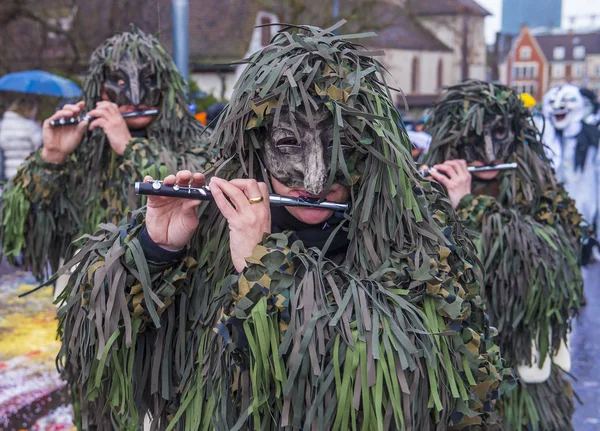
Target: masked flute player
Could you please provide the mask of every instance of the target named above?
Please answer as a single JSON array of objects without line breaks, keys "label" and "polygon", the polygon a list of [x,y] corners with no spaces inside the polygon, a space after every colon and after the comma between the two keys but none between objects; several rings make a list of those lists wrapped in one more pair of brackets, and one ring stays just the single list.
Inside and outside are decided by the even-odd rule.
[{"label": "masked flute player", "polygon": [[[11,262],[23,252],[24,267],[40,279],[57,270],[61,260],[70,258],[74,249],[70,244],[82,234],[93,233],[100,221],[117,223],[130,211],[143,205],[128,185],[147,174],[159,175],[189,167],[202,168],[205,162],[201,140],[202,127],[188,110],[184,94],[185,83],[168,54],[156,39],[135,28],[109,38],[93,52],[84,85],[83,101],[73,105],[66,105],[43,123],[43,148],[31,154],[7,187],[0,201],[0,243],[2,252]],[[50,123],[83,117],[85,112],[91,119],[60,127],[52,127]],[[156,114],[123,119],[123,114],[130,115],[153,109]]]},{"label": "masked flute player", "polygon": [[[504,427],[508,430],[534,430],[555,431],[572,430],[571,418],[574,410],[572,389],[563,376],[571,368],[567,341],[573,318],[577,315],[583,293],[583,282],[579,265],[582,237],[588,235],[574,201],[557,181],[530,113],[514,91],[504,86],[481,81],[468,81],[448,89],[434,108],[429,125],[433,143],[424,162],[435,169],[431,177],[445,186],[458,215],[467,220],[472,228],[480,233],[478,248],[485,267],[485,282],[482,291],[490,321],[499,330],[498,343],[502,356],[508,366],[515,368],[519,379],[516,388],[501,395],[498,403]],[[473,174],[467,171],[468,166],[494,165],[516,161],[518,169],[507,171],[492,171]]]}]

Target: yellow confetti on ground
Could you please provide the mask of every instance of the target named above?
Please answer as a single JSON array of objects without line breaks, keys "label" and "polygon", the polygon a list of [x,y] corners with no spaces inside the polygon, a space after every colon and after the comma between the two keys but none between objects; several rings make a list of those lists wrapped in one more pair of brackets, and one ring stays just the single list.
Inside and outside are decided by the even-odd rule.
[{"label": "yellow confetti on ground", "polygon": [[27,284],[21,284],[14,289],[4,290],[0,296],[0,362],[22,355],[35,359],[46,360],[52,359],[49,363],[53,365],[53,360],[59,350],[60,344],[55,337],[58,323],[56,317],[57,309],[53,302],[52,288],[46,288],[20,299],[18,295],[31,291],[35,286]]},{"label": "yellow confetti on ground", "polygon": [[54,357],[59,350],[60,344],[56,339],[57,323],[55,313],[49,312],[43,312],[30,316],[26,316],[17,314],[9,315],[0,322],[0,362],[21,355],[26,355],[34,356],[43,351],[44,358],[50,356]]}]

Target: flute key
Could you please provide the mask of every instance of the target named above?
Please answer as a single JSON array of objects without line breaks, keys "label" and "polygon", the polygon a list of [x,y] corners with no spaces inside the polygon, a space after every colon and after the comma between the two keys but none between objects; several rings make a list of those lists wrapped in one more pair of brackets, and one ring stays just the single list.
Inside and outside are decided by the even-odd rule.
[{"label": "flute key", "polygon": [[[88,121],[90,122],[95,120],[95,117],[91,117],[87,114],[82,117],[61,118],[57,120],[50,121],[50,127],[56,127],[69,126],[76,125],[83,121]],[[158,109],[151,109],[149,110],[135,111],[127,113],[123,113],[122,116],[123,119],[145,116],[154,116],[158,114]]]}]

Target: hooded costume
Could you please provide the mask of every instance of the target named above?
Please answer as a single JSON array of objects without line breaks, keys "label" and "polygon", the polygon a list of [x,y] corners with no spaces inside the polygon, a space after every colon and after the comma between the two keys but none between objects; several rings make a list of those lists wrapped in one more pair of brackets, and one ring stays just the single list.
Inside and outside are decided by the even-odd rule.
[{"label": "hooded costume", "polygon": [[598,152],[598,148],[600,141],[600,131],[594,126],[584,122],[584,103],[579,88],[571,84],[551,88],[544,97],[543,108],[547,124],[544,134],[544,143],[547,147],[547,153],[555,170],[558,181],[562,182],[569,195],[575,200],[579,211],[588,223],[593,223],[596,219],[600,206],[600,163]]},{"label": "hooded costume", "polygon": [[41,157],[41,150],[31,154],[6,189],[0,201],[0,242],[3,252],[11,261],[22,252],[25,269],[29,270],[39,279],[58,269],[60,259],[70,257],[69,244],[81,234],[93,232],[101,221],[119,222],[128,212],[141,206],[141,200],[134,195],[130,185],[135,181],[141,181],[146,173],[157,177],[181,168],[200,168],[205,162],[199,138],[203,129],[188,110],[184,93],[185,83],[168,54],[156,39],[137,29],[108,38],[91,56],[89,70],[84,85],[83,97],[88,110],[96,106],[104,89],[111,101],[120,105],[139,105],[158,106],[159,113],[152,123],[143,130],[129,130],[134,138],[128,144],[123,155],[114,153],[102,128],[86,132],[80,145],[62,164],[45,163]]},{"label": "hooded costume", "polygon": [[582,97],[584,105],[583,121],[588,124],[596,127],[600,127],[600,104],[597,99],[595,92],[589,89],[585,88],[580,88],[580,93]]},{"label": "hooded costume", "polygon": [[[502,369],[479,298],[479,268],[471,240],[455,217],[448,200],[432,183],[419,184],[410,155],[410,145],[385,82],[381,66],[367,51],[326,30],[301,25],[280,30],[270,45],[251,56],[216,127],[213,142],[220,155],[206,177],[249,178],[270,182],[266,171],[284,182],[294,181],[296,169],[304,168],[304,187],[312,193],[335,182],[351,186],[351,209],[319,226],[305,225],[282,209],[272,211],[272,232],[257,245],[243,272],[236,273],[231,260],[227,222],[213,203],[205,202],[199,208],[200,224],[191,243],[183,252],[154,252],[145,228],[143,212],[135,213],[127,227],[104,226],[69,264],[79,264],[61,298],[60,333],[63,345],[57,362],[76,392],[79,426],[111,420],[119,430],[137,429],[145,413],[150,412],[155,429],[181,430],[298,429],[443,430],[465,426],[482,427],[489,418]],[[88,408],[92,400],[99,409]]]},{"label": "hooded costume", "polygon": [[571,418],[573,411],[572,392],[555,363],[568,369],[570,361],[565,345],[572,319],[577,313],[583,293],[583,282],[578,264],[581,238],[585,231],[580,225],[582,218],[565,189],[556,181],[530,113],[512,90],[504,86],[481,81],[468,81],[449,88],[435,107],[429,123],[433,141],[425,162],[429,166],[451,159],[465,159],[467,163],[478,161],[488,164],[518,162],[518,169],[511,171],[501,171],[494,180],[482,180],[472,176],[472,192],[460,201],[456,211],[481,235],[478,241],[480,257],[485,266],[485,287],[483,291],[491,324],[499,329],[498,343],[500,351],[508,366],[515,367],[520,378],[518,386],[500,399],[501,410],[507,430],[531,429],[548,431],[572,429]]}]

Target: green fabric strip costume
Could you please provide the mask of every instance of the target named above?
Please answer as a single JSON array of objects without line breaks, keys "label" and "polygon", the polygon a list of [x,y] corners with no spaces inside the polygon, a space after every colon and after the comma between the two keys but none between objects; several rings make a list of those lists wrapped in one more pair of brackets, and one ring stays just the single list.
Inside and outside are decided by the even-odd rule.
[{"label": "green fabric strip costume", "polygon": [[180,430],[299,429],[431,430],[484,429],[490,419],[499,383],[504,374],[479,294],[481,272],[472,241],[441,191],[429,182],[420,183],[410,156],[409,143],[385,82],[381,64],[346,39],[367,35],[338,36],[315,27],[301,26],[282,29],[269,46],[251,56],[212,137],[219,156],[206,177],[265,179],[264,142],[272,127],[284,118],[294,124],[295,115],[327,112],[332,128],[330,183],[340,180],[352,186],[351,205],[339,227],[347,235],[348,247],[327,253],[328,246],[308,248],[290,232],[266,234],[239,275],[231,263],[227,222],[213,203],[205,202],[199,208],[200,225],[183,261],[147,262],[139,238],[145,224],[143,212],[136,212],[126,226],[104,225],[68,265],[79,264],[60,300],[60,334],[63,344],[58,360],[76,395],[78,427],[86,430],[93,423],[100,429],[138,430],[146,412],[152,416],[154,429]]},{"label": "green fabric strip costume", "polygon": [[203,128],[188,110],[184,94],[185,83],[168,54],[157,40],[137,29],[115,35],[95,50],[91,57],[89,70],[84,86],[84,100],[88,109],[92,109],[100,101],[108,67],[118,66],[120,61],[130,59],[141,67],[149,68],[160,92],[159,115],[144,132],[145,138],[134,138],[128,145],[123,155],[118,155],[112,150],[102,129],[87,132],[78,148],[61,164],[45,163],[41,157],[41,150],[33,154],[26,160],[0,200],[0,242],[3,254],[12,262],[22,251],[24,267],[40,279],[57,270],[61,258],[68,258],[72,252],[69,246],[80,234],[93,232],[101,221],[119,222],[131,209],[139,208],[143,202],[132,193],[131,183],[142,180],[145,173],[158,177],[182,168],[200,169],[206,161],[202,153],[201,135]]},{"label": "green fabric strip costume", "polygon": [[[499,329],[498,343],[502,356],[509,366],[530,365],[532,360],[532,341],[539,353],[541,368],[548,355],[554,357],[570,330],[572,319],[577,313],[583,293],[583,281],[578,263],[582,235],[586,234],[581,217],[562,185],[557,184],[531,116],[515,93],[509,88],[480,81],[469,81],[449,88],[435,107],[428,127],[432,137],[432,145],[425,161],[429,166],[453,159],[491,163],[496,160],[484,160],[473,153],[486,145],[488,125],[497,122],[496,136],[503,136],[507,128],[510,139],[502,148],[496,148],[495,157],[504,153],[501,162],[518,162],[517,170],[501,172],[494,180],[481,180],[473,176],[472,193],[462,199],[457,209],[459,215],[470,222],[470,226],[481,234],[478,241],[480,257],[485,267],[485,288],[483,292],[491,324]],[[572,429],[571,420],[573,409],[572,393],[559,368],[553,365],[551,377],[545,383],[533,384],[521,383],[501,400],[506,429],[561,430]]]}]

